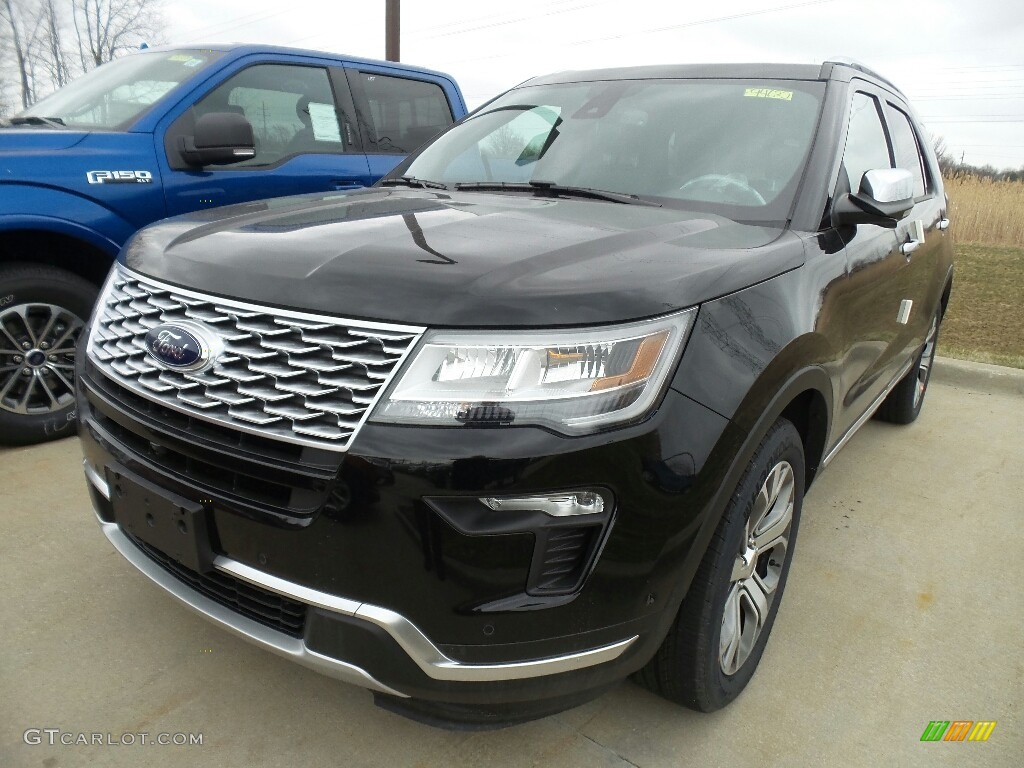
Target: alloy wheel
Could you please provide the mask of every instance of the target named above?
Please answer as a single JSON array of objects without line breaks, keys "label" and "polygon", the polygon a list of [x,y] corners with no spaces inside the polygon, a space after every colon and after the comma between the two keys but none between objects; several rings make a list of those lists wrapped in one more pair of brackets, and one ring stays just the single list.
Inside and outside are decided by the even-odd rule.
[{"label": "alloy wheel", "polygon": [[938,326],[938,317],[934,318],[926,339],[917,370],[917,385],[915,389],[913,406],[916,409],[924,396],[928,382],[935,355]]},{"label": "alloy wheel", "polygon": [[74,402],[75,354],[76,345],[84,324],[80,318],[68,310],[55,305],[32,303],[11,306],[0,312],[0,409],[20,415],[42,415],[64,409]]},{"label": "alloy wheel", "polygon": [[796,497],[795,475],[789,462],[781,461],[771,469],[755,499],[746,523],[742,545],[734,563],[723,613],[719,652],[720,665],[725,675],[732,675],[739,671],[752,652],[769,616],[786,560]]}]

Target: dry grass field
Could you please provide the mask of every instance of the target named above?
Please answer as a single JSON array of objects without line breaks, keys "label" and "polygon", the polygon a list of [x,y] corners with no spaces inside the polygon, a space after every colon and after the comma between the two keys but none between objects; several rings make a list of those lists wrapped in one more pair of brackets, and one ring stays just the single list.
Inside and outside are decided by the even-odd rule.
[{"label": "dry grass field", "polygon": [[945,180],[950,202],[951,229],[956,243],[954,289],[940,338],[939,354],[957,358],[1024,368],[1024,182],[995,182],[968,176]]},{"label": "dry grass field", "polygon": [[956,249],[954,287],[946,317],[940,335],[939,354],[957,358],[1024,368],[1024,247],[990,246],[958,243]]},{"label": "dry grass field", "polygon": [[945,187],[950,200],[950,214],[952,234],[957,242],[962,243],[1024,247],[1024,182],[994,181],[970,175],[945,180]]}]

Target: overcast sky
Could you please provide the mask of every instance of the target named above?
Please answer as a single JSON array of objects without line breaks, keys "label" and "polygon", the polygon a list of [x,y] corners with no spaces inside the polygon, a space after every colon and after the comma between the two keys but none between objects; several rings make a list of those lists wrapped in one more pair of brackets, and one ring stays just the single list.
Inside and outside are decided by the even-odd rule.
[{"label": "overcast sky", "polygon": [[[839,55],[862,61],[891,79],[907,93],[930,131],[944,137],[950,150],[971,164],[1015,168],[1024,167],[1024,2],[1017,0],[720,0],[713,2],[671,2],[667,0],[518,0],[514,4],[463,0],[403,0],[401,60],[445,71],[458,79],[470,108],[531,76],[567,69],[663,63],[758,61],[814,63]],[[170,0],[165,4],[166,38],[170,44],[237,41],[295,46],[384,59],[384,0]]]}]

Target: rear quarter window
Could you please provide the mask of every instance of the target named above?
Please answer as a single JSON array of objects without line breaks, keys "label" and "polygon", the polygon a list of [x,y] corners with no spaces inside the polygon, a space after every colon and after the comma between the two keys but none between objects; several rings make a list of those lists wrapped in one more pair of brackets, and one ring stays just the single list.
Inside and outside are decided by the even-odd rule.
[{"label": "rear quarter window", "polygon": [[361,102],[360,117],[369,153],[408,154],[453,123],[452,110],[443,90],[437,83],[421,80],[358,71],[350,75],[354,81],[354,91]]}]

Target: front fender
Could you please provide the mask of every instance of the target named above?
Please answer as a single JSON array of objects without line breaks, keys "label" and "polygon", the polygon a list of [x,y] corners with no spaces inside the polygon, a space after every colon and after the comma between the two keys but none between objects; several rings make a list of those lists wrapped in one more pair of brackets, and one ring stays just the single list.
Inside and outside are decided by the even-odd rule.
[{"label": "front fender", "polygon": [[820,306],[822,292],[807,283],[807,271],[797,269],[701,306],[683,358],[672,384],[673,388],[747,429],[751,429],[777,394],[786,389],[795,376],[821,392],[831,413],[835,390],[833,381],[838,354],[824,334],[818,330],[818,312],[807,309]]},{"label": "front fender", "polygon": [[[0,233],[14,231],[40,231],[65,235],[87,243],[109,255],[112,261],[116,256],[120,247],[118,243],[94,230],[72,221],[55,217],[36,215],[18,215],[2,214],[0,218]],[[0,257],[4,256],[0,251]]]},{"label": "front fender", "polygon": [[113,258],[137,227],[112,210],[82,196],[45,186],[29,184],[0,184],[0,231],[27,230],[44,230],[70,236],[84,241],[108,254]]}]

